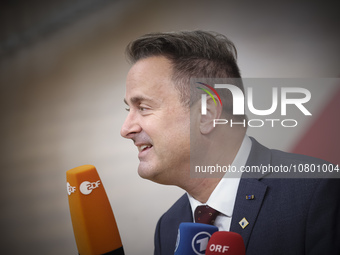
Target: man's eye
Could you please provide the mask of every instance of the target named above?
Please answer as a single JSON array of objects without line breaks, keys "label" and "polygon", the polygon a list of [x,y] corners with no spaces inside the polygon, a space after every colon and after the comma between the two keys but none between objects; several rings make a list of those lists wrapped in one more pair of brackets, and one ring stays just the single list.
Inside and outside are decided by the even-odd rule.
[{"label": "man's eye", "polygon": [[142,112],[146,111],[150,109],[148,106],[143,105],[139,105],[138,108],[138,110]]}]

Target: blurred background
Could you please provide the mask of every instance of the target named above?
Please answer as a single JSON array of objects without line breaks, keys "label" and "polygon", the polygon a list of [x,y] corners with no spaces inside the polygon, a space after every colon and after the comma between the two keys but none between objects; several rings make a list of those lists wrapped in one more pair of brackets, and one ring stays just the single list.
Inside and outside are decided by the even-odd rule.
[{"label": "blurred background", "polygon": [[[124,54],[125,46],[136,37],[148,32],[201,29],[216,31],[227,35],[235,44],[238,50],[238,61],[243,77],[258,78],[338,78],[340,65],[339,6],[337,2],[305,1],[179,1],[64,0],[54,1],[31,0],[27,1],[14,0],[0,2],[0,74],[1,152],[0,225],[2,234],[0,244],[2,254],[77,254],[69,212],[66,188],[66,171],[79,165],[92,164],[96,166],[108,195],[119,227],[126,254],[152,254],[154,229],[158,218],[184,193],[179,188],[159,185],[140,178],[137,173],[137,150],[132,142],[121,138],[119,132],[126,115],[123,101],[125,90],[125,77],[129,67]],[[279,134],[250,129],[249,133],[268,147],[320,156],[333,162],[340,159],[337,134],[339,127],[339,84],[332,81],[325,85],[320,85],[310,107],[313,117],[301,120],[298,127],[288,133]]]}]

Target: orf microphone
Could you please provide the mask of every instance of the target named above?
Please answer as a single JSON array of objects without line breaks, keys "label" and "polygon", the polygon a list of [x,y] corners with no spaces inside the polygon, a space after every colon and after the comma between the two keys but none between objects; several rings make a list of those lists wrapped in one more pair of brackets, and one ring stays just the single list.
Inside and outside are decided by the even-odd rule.
[{"label": "orf microphone", "polygon": [[197,223],[190,223],[181,223],[179,227],[175,251],[174,255],[204,255],[206,250],[209,239],[214,232],[218,231],[218,228],[215,226],[205,224]]},{"label": "orf microphone", "polygon": [[107,254],[124,255],[124,252],[121,240],[117,226],[108,198],[100,178],[94,166],[90,165],[84,165],[67,171],[66,173],[67,179],[67,190],[68,194],[70,211],[74,234],[79,254],[82,255],[94,255]]},{"label": "orf microphone", "polygon": [[243,239],[241,235],[237,233],[233,232],[223,231],[218,231],[220,232],[215,232],[211,237],[208,243],[206,251],[206,255],[216,255],[220,254],[229,255],[245,255],[245,247]]}]

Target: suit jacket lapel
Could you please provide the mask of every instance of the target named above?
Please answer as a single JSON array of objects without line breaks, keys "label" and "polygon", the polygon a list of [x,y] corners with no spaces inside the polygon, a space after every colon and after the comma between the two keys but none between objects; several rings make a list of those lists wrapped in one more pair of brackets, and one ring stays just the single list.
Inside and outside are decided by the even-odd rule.
[{"label": "suit jacket lapel", "polygon": [[[260,211],[262,203],[266,193],[267,185],[264,184],[256,179],[241,179],[233,213],[230,231],[238,233],[242,236],[246,247],[247,247],[249,239],[256,221],[258,215]],[[254,199],[251,200],[246,198],[247,195],[254,195]],[[240,222],[243,218],[245,221],[242,228]],[[249,224],[245,223],[248,222]]]},{"label": "suit jacket lapel", "polygon": [[[261,209],[261,206],[265,197],[267,185],[261,182],[262,175],[252,173],[250,174],[243,174],[239,186],[234,208],[230,230],[231,231],[239,233],[243,238],[246,248],[248,244],[253,228],[256,222],[257,217]],[[271,160],[271,155],[270,150],[263,146],[258,143],[255,139],[251,138],[252,140],[252,148],[248,159],[246,165],[249,166],[265,164],[269,164]],[[249,195],[254,195],[254,199],[245,199]],[[243,223],[243,228],[240,224],[240,222],[243,218],[247,221]],[[247,222],[250,224],[245,223]]]}]

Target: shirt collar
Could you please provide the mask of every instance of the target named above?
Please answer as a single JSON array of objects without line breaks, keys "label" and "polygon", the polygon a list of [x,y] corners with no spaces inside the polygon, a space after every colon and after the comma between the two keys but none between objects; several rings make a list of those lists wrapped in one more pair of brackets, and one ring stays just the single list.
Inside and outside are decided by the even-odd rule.
[{"label": "shirt collar", "polygon": [[[210,196],[206,204],[211,207],[225,215],[231,217],[232,215],[235,202],[240,179],[242,173],[236,174],[232,178],[228,178],[227,173],[221,180],[216,187]],[[249,137],[245,135],[239,150],[231,165],[235,169],[240,170],[241,166],[245,166],[245,165],[250,153],[252,143]],[[198,201],[194,198],[187,192],[193,215],[197,206],[204,205]]]}]

